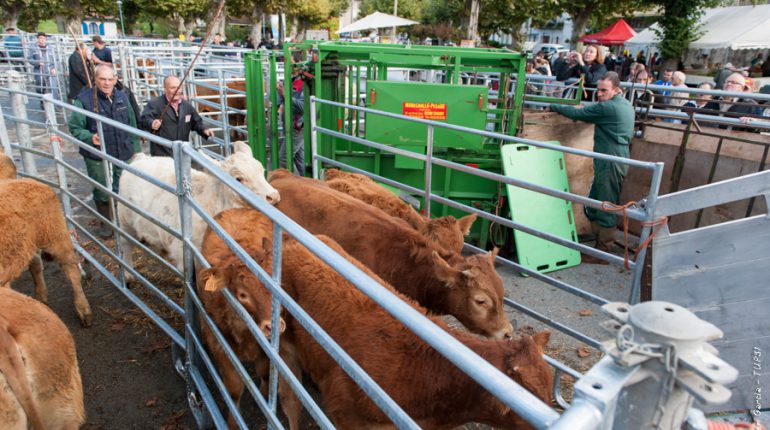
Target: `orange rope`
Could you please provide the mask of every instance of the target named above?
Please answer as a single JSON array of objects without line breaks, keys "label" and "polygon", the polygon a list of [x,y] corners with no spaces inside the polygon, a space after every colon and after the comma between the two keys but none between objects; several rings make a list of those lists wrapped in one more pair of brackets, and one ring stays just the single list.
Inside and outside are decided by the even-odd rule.
[{"label": "orange rope", "polygon": [[[624,265],[625,269],[629,270],[629,252],[628,231],[629,219],[626,210],[634,205],[638,202],[631,201],[623,205],[617,205],[611,202],[603,201],[601,204],[601,209],[609,213],[620,212],[623,218],[624,246]],[[639,251],[648,247],[654,237],[668,222],[668,217],[664,217],[651,221],[647,221],[641,222],[642,227],[649,227],[653,229],[650,234],[634,251],[635,255],[633,260],[635,263]]]},{"label": "orange rope", "polygon": [[736,430],[740,429],[753,430],[765,430],[765,428],[762,424],[756,423],[738,423],[734,424],[714,421],[708,420],[708,430]]}]

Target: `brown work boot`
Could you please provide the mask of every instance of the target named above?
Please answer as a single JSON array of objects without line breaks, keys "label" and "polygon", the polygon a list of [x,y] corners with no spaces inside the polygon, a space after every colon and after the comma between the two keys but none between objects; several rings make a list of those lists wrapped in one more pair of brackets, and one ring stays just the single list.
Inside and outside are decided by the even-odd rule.
[{"label": "brown work boot", "polygon": [[[611,254],[614,243],[614,239],[616,228],[612,227],[613,228],[600,227],[596,225],[598,227],[597,238],[595,245],[596,250],[604,251]],[[608,265],[609,261],[583,253],[581,257],[581,262],[591,264]],[[595,223],[591,223],[593,228]]]},{"label": "brown work boot", "polygon": [[[95,231],[96,235],[103,239],[107,239],[112,237],[113,233],[112,229],[109,225],[104,223],[100,218],[99,223]],[[103,202],[95,201],[95,205],[98,213],[109,220],[113,220],[111,213],[110,206],[109,202]]]}]

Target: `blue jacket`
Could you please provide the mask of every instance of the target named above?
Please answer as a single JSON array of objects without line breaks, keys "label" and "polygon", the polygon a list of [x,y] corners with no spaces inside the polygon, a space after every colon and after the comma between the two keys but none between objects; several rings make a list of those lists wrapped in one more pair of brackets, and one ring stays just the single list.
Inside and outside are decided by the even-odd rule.
[{"label": "blue jacket", "polygon": [[[98,106],[97,113],[101,115],[132,127],[136,128],[136,119],[128,98],[121,90],[113,89],[112,98],[106,97],[102,92],[98,90],[97,102]],[[135,148],[139,148],[137,136],[104,123],[103,128],[103,139],[102,143],[105,147],[108,154],[123,161],[130,159],[135,152]],[[73,113],[68,124],[72,135],[85,143],[92,145],[92,136],[97,133],[97,124],[95,120],[78,113]],[[93,92],[97,88],[85,88],[76,98],[74,104],[94,113],[94,101]],[[99,157],[81,148],[79,152],[85,157],[92,159],[101,160]]]}]

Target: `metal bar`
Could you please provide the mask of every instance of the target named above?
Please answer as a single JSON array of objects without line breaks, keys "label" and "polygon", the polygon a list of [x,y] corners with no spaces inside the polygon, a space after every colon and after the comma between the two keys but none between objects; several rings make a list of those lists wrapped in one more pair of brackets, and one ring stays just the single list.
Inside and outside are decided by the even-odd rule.
[{"label": "metal bar", "polygon": [[[761,161],[758,168],[758,172],[764,171],[768,157],[768,153],[770,149],[770,145],[765,145]],[[754,205],[756,197],[752,197],[749,201],[747,206],[747,210],[745,216],[746,218],[750,217],[753,210]]]},{"label": "metal bar", "polygon": [[432,174],[432,162],[434,138],[434,130],[433,126],[428,126],[427,131],[427,141],[426,154],[424,179],[425,183],[424,200],[423,211],[424,209],[424,216],[429,220],[431,216],[430,206],[431,208],[431,196]]},{"label": "metal bar", "polygon": [[312,177],[315,179],[319,179],[320,169],[320,160],[315,156],[318,152],[318,133],[316,128],[317,120],[316,105],[311,99],[310,106],[310,121],[311,141],[312,167]]},{"label": "metal bar", "polygon": [[[658,167],[653,173],[649,190],[649,194],[646,199],[646,204],[645,209],[648,214],[646,224],[642,224],[641,233],[639,239],[640,244],[645,243],[650,235],[653,227],[650,223],[654,220],[657,201],[663,174],[663,163],[658,163]],[[641,299],[640,294],[641,290],[642,274],[644,270],[644,263],[647,251],[647,246],[638,249],[634,262],[632,286],[628,302],[632,304],[638,303]]]},{"label": "metal bar", "polygon": [[[11,105],[14,116],[22,120],[27,120],[27,110],[25,104],[26,95],[24,91],[24,77],[15,71],[8,71],[6,74],[9,87],[9,91],[11,94]],[[23,121],[16,121],[16,136],[20,146],[26,148],[32,148],[29,125]],[[29,153],[22,151],[21,156],[23,169],[28,174],[36,176],[37,172],[34,157]]]},{"label": "metal bar", "polygon": [[765,170],[740,177],[701,186],[661,196],[658,200],[655,212],[655,217],[667,216],[694,211],[700,208],[715,206],[756,196],[767,194],[767,185],[770,181],[770,170]]},{"label": "metal bar", "polygon": [[[359,288],[365,294],[402,322],[417,335],[457,366],[465,370],[468,375],[526,420],[539,428],[545,427],[559,416],[536,397],[510,379],[500,377],[501,373],[489,363],[478,359],[477,355],[449,334],[436,326],[425,317],[392,293],[379,285],[359,269],[337,254],[317,238],[306,233],[301,227],[263,200],[250,193],[244,192],[235,180],[217,169],[211,162],[185,146],[182,149],[190,154],[193,159],[230,187],[256,209],[262,212],[270,219],[279,224],[309,250]],[[305,313],[299,308],[295,308],[286,302],[291,299],[285,296],[282,291],[274,290],[273,295],[277,294],[286,308],[296,316],[298,312]],[[255,272],[258,268],[246,263]]]},{"label": "metal bar", "polygon": [[[352,106],[348,106],[344,104],[328,100],[313,97],[310,99],[322,104],[338,107],[347,107],[359,111],[426,125],[431,125],[437,127],[501,140],[510,143],[522,143],[534,146],[577,155],[585,156],[606,161],[617,162],[625,164],[634,167],[650,170],[654,170],[654,163],[635,160],[562,146],[545,143],[534,140],[499,134],[446,123],[410,117],[372,109],[364,107]],[[348,138],[355,142],[354,137],[348,135]]]},{"label": "metal bar", "polygon": [[[184,348],[184,339],[166,322],[159,316],[132,292],[128,289],[120,286],[120,281],[95,258],[77,243],[73,243],[76,251],[80,254],[122,293],[136,306],[143,312],[165,333],[169,336],[174,343],[183,348]],[[105,247],[94,237],[81,226],[78,225],[80,231],[84,233],[89,239],[101,247],[112,259],[116,257],[109,249]]]},{"label": "metal bar", "polygon": [[[434,163],[441,166],[505,184],[511,185],[566,200],[579,203],[592,208],[602,209],[602,202],[590,198],[575,194],[534,184],[521,180],[505,176],[438,158],[434,158]],[[425,161],[426,156],[420,154],[386,145],[355,137],[336,132],[316,125],[315,130],[323,134],[344,139],[348,139],[356,143],[406,157]],[[645,213],[634,207],[630,207],[626,212],[630,218],[638,220],[644,219]],[[434,201],[438,198],[434,196]]]},{"label": "metal bar", "polygon": [[[273,245],[272,280],[274,285],[281,286],[282,257],[282,230],[279,225],[274,225],[273,230]],[[276,352],[280,351],[279,345],[280,337],[281,304],[277,297],[272,296],[271,332],[270,347]],[[271,360],[269,370],[269,398],[268,403],[272,413],[276,412],[278,397],[278,376],[275,361]]]},{"label": "metal bar", "polygon": [[293,75],[291,52],[288,44],[284,44],[284,67],[283,96],[284,122],[283,127],[284,141],[284,145],[286,164],[285,168],[290,172],[294,172],[293,132],[294,132],[292,109],[293,87],[292,83]]}]

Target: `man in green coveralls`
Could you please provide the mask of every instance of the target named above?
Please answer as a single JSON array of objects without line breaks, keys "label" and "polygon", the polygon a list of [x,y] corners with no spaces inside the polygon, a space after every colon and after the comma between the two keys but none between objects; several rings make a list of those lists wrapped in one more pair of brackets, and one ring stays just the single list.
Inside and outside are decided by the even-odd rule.
[{"label": "man in green coveralls", "polygon": [[[595,124],[594,152],[628,158],[630,157],[629,145],[634,131],[634,111],[630,102],[621,95],[620,83],[617,73],[609,72],[597,85],[597,103],[584,107],[576,107],[561,105],[552,105],[551,110],[572,119]],[[594,159],[594,180],[588,196],[593,199],[619,204],[619,200],[623,181],[628,169],[627,165],[598,159]],[[596,248],[607,252],[611,251],[617,224],[617,215],[592,208],[585,208],[586,215],[591,222],[593,230],[597,237]],[[584,254],[583,262],[595,264],[607,264],[607,262]]]},{"label": "man in green coveralls", "polygon": [[[135,128],[137,123],[127,95],[115,88],[116,80],[112,66],[108,65],[100,65],[95,68],[95,88],[86,88],[75,96],[74,105],[124,124]],[[97,131],[97,122],[81,113],[73,112],[68,123],[71,134],[84,143],[97,148],[104,145],[108,154],[122,161],[128,161],[137,152],[141,151],[138,137],[126,131],[103,123],[103,142]],[[92,153],[80,147],[79,153],[84,157],[88,176],[102,185],[106,187],[106,179],[101,155]],[[93,197],[97,211],[106,218],[114,219],[109,207],[109,195],[94,186]],[[112,176],[112,191],[118,192],[119,179],[122,171],[121,167],[109,165]],[[103,223],[97,234],[104,238],[112,236],[112,232]]]}]

